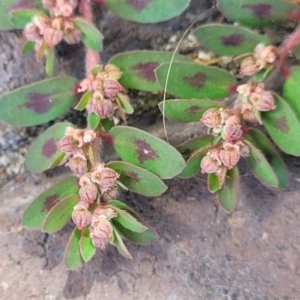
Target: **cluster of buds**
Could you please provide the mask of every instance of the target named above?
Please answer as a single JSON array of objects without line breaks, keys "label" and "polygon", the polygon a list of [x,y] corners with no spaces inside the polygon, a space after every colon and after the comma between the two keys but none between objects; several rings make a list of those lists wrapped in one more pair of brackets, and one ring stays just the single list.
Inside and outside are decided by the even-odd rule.
[{"label": "cluster of buds", "polygon": [[126,101],[129,102],[127,95],[124,94],[125,90],[118,81],[122,77],[122,73],[115,65],[108,64],[103,69],[103,66],[99,66],[94,69],[91,74],[80,83],[79,87],[78,92],[85,92],[91,94],[90,98],[86,106],[87,111],[90,113],[94,113],[98,115],[102,118],[112,118],[115,109],[118,105],[117,97]]},{"label": "cluster of buds", "polygon": [[237,91],[239,95],[235,102],[235,108],[239,110],[242,116],[243,120],[251,124],[256,125],[257,123],[261,124],[260,111],[267,111],[274,110],[276,107],[272,93],[264,89],[264,83],[259,83],[249,82],[246,84],[244,84],[237,87]]},{"label": "cluster of buds", "polygon": [[242,140],[243,133],[242,128],[241,119],[236,110],[212,108],[206,111],[203,115],[200,121],[209,128],[210,133],[221,138],[221,142],[212,148],[201,161],[201,169],[202,173],[215,173],[218,177],[219,181],[219,185],[221,188],[224,182],[227,170],[233,168],[233,166],[237,164],[241,156],[244,157],[249,156],[249,148]]},{"label": "cluster of buds", "polygon": [[50,11],[50,17],[41,14],[34,17],[31,22],[27,24],[23,32],[23,34],[26,39],[35,43],[35,49],[37,54],[37,58],[40,59],[43,55],[47,55],[50,49],[58,44],[63,40],[69,44],[75,44],[80,42],[82,37],[81,32],[74,26],[74,22],[69,17],[73,15],[78,3],[76,0],[44,0],[43,3],[44,7]]},{"label": "cluster of buds", "polygon": [[253,56],[248,57],[244,59],[241,63],[240,68],[240,74],[248,76],[251,76],[255,74],[259,71],[266,68],[275,63],[279,56],[278,53],[277,48],[273,46],[266,46],[263,44],[258,44],[254,50]]}]

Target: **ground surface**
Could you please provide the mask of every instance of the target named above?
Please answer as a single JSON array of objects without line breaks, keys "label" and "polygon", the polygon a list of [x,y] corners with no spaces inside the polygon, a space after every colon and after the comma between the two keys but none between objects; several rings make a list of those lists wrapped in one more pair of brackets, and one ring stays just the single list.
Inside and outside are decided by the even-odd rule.
[{"label": "ground surface", "polygon": [[[72,229],[72,223],[58,233],[50,235],[36,231],[29,231],[21,227],[21,216],[26,206],[40,193],[67,175],[63,168],[45,175],[35,175],[25,171],[22,160],[28,144],[41,128],[16,129],[0,124],[0,184],[1,188],[0,233],[0,251],[1,255],[0,272],[0,300],[37,299],[57,300],[64,299],[153,300],[209,299],[260,300],[295,300],[300,298],[300,159],[284,156],[290,175],[290,183],[286,191],[269,191],[256,181],[245,167],[241,165],[241,192],[237,208],[230,216],[218,209],[214,196],[207,192],[205,180],[201,175],[188,181],[177,179],[168,181],[169,189],[163,196],[152,199],[132,194],[123,194],[123,199],[143,216],[147,223],[157,230],[159,239],[151,245],[144,247],[126,243],[134,259],[130,261],[122,258],[112,246],[103,252],[98,251],[93,260],[77,271],[67,271],[62,262],[64,249]],[[103,55],[104,60],[118,51],[139,48],[155,48],[174,47],[168,42],[170,36],[186,27],[201,7],[206,7],[205,1],[193,1],[193,5],[183,17],[165,24],[140,27],[132,23],[118,20],[110,14],[99,23],[102,30],[111,30],[110,37],[106,42],[107,50]],[[24,84],[44,77],[42,67],[35,63],[33,57],[20,58],[18,54],[22,44],[20,35],[13,33],[0,33],[0,94]],[[74,50],[74,57],[62,46],[58,63],[63,66],[63,70],[81,76],[83,71],[80,60],[76,59],[83,51],[79,48]],[[181,125],[172,123],[167,126],[171,141],[178,143],[199,131],[195,125]],[[163,138],[162,126],[159,117],[156,124],[152,125],[155,113],[148,112],[146,120],[139,120],[143,129]],[[182,52],[189,52],[188,40]],[[107,151],[106,158],[111,157],[111,152]],[[108,24],[116,24],[108,28]]]}]

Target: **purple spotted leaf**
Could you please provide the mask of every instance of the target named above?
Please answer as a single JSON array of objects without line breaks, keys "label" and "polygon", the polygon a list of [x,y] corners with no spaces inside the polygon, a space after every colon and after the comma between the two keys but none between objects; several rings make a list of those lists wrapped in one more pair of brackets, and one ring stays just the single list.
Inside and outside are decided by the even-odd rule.
[{"label": "purple spotted leaf", "polygon": [[71,195],[76,195],[79,193],[78,178],[74,177],[69,177],[56,184],[40,195],[28,206],[23,215],[22,224],[26,227],[32,229],[41,229],[45,219],[51,209],[58,203],[63,199]]},{"label": "purple spotted leaf", "polygon": [[167,100],[164,102],[159,103],[159,108],[166,118],[177,121],[184,122],[199,122],[200,119],[205,111],[211,108],[221,108],[222,106],[221,104],[215,101],[206,100],[200,99],[176,99],[172,100]]},{"label": "purple spotted leaf", "polygon": [[158,176],[142,168],[129,163],[127,162],[118,161],[114,162],[111,162],[105,165],[114,170],[122,176],[118,180],[129,190],[136,193],[151,197],[159,196],[166,191],[167,187]]},{"label": "purple spotted leaf", "polygon": [[1,0],[0,3],[0,8],[1,6],[0,13],[0,30],[11,30],[19,28],[20,27],[15,26],[11,21],[11,17],[10,12],[15,10],[28,9],[38,8],[38,3],[34,0]]},{"label": "purple spotted leaf", "polygon": [[[181,62],[174,62],[171,67],[166,89],[168,93],[178,97],[188,99],[195,98],[200,99],[202,98],[214,100],[223,98],[229,94],[230,90],[236,83],[234,76],[227,72],[218,68],[214,67],[203,66],[195,63]],[[166,81],[169,70],[169,64],[163,64],[155,70],[158,80],[162,87],[166,87]]]},{"label": "purple spotted leaf", "polygon": [[[129,88],[141,90],[146,91],[158,91],[162,89],[156,79],[155,70],[160,64],[170,62],[172,57],[172,53],[163,52],[155,51],[133,51],[119,54],[113,57],[110,61],[110,63],[116,65],[123,73],[120,83],[124,86]],[[175,55],[175,61],[183,61],[192,62],[189,58],[179,55]]]},{"label": "purple spotted leaf", "polygon": [[232,169],[227,171],[226,177],[223,185],[221,189],[217,191],[217,196],[219,203],[224,210],[228,213],[232,212],[237,204],[239,191],[239,174],[237,166],[234,166]]},{"label": "purple spotted leaf", "polygon": [[82,228],[80,240],[79,242],[80,250],[81,255],[85,262],[89,261],[94,255],[96,253],[96,249],[92,242],[92,240],[90,237],[90,232],[89,227]]},{"label": "purple spotted leaf", "polygon": [[125,19],[141,23],[155,23],[163,21],[170,19],[179,15],[189,6],[190,0],[163,1],[159,0],[105,0],[105,5],[114,13],[124,19]]},{"label": "purple spotted leaf", "polygon": [[178,151],[173,147],[164,141],[157,138],[144,131],[132,127],[122,126],[116,126],[110,130],[110,133],[113,138],[113,146],[120,157],[125,161],[141,167],[148,170],[163,179],[167,179],[172,178],[179,174],[185,166],[184,160]]},{"label": "purple spotted leaf", "polygon": [[266,45],[270,45],[270,41],[264,36],[258,34],[246,28],[238,26],[222,24],[210,24],[208,25],[200,26],[194,31],[194,35],[202,46],[208,49],[216,54],[220,56],[235,56],[243,54],[249,52],[253,52],[254,48],[259,44],[262,43]]},{"label": "purple spotted leaf", "polygon": [[78,203],[79,199],[79,195],[71,195],[64,198],[54,205],[48,213],[45,218],[42,227],[42,231],[49,233],[55,232],[61,230],[70,220],[71,219],[74,206]]},{"label": "purple spotted leaf", "polygon": [[274,95],[276,109],[266,112],[262,112],[261,116],[264,126],[274,143],[284,152],[288,154],[296,156],[300,156],[300,143],[296,142],[291,143],[291,141],[299,141],[300,123],[296,112],[293,108],[291,104],[284,99],[277,95]]},{"label": "purple spotted leaf", "polygon": [[48,169],[52,166],[55,166],[54,162],[58,159],[63,159],[61,151],[57,149],[57,145],[60,139],[64,136],[66,127],[71,126],[73,124],[66,122],[62,123],[57,123],[49,128],[36,139],[31,145],[27,153],[25,162],[28,169],[32,171],[37,173],[42,172]]},{"label": "purple spotted leaf", "polygon": [[250,150],[250,156],[244,157],[255,177],[263,184],[268,187],[276,188],[281,189],[286,188],[288,181],[288,175],[287,170],[280,156],[272,144],[268,139],[261,131],[254,129],[249,129],[246,135],[242,136],[244,141],[248,146]]},{"label": "purple spotted leaf", "polygon": [[217,6],[219,9],[229,20],[236,21],[244,25],[252,27],[260,27],[276,25],[279,23],[284,22],[288,19],[293,19],[294,16],[298,15],[300,11],[300,7],[291,1],[281,0],[218,0]]},{"label": "purple spotted leaf", "polygon": [[193,152],[194,153],[196,151],[203,149],[201,148],[206,148],[213,145],[213,143],[214,137],[211,135],[202,135],[189,140],[177,146],[176,149],[182,154],[184,158],[189,158]]},{"label": "purple spotted leaf", "polygon": [[71,236],[66,247],[64,255],[64,261],[66,266],[69,270],[73,270],[78,268],[82,266],[85,262],[81,254],[80,248],[81,230],[75,228],[71,235]]},{"label": "purple spotted leaf", "polygon": [[69,77],[54,77],[19,88],[2,96],[0,99],[0,104],[1,108],[0,113],[0,120],[6,123],[16,126],[31,126],[45,123],[58,117],[67,111],[72,105],[74,100],[73,89],[76,84],[75,78]]}]

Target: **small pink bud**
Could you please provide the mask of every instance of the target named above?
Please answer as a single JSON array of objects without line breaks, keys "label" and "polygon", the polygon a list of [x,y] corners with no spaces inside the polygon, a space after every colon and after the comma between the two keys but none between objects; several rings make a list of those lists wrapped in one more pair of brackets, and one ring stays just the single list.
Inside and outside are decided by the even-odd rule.
[{"label": "small pink bud", "polygon": [[249,84],[241,84],[243,85],[239,85],[237,88],[237,92],[242,95],[242,96],[247,97],[250,95],[251,91],[251,85]]},{"label": "small pink bud", "polygon": [[24,37],[29,41],[31,41],[37,43],[41,42],[43,39],[39,32],[39,31],[38,27],[34,24],[33,23],[29,23],[25,28],[23,32]]},{"label": "small pink bud", "polygon": [[122,90],[122,86],[114,79],[110,78],[105,78],[103,83],[103,87],[105,95],[106,98],[110,99],[115,98],[118,93]]},{"label": "small pink bud", "polygon": [[118,198],[119,193],[117,188],[113,188],[111,189],[110,189],[104,192],[101,197],[103,202],[106,203],[110,200],[114,200]]},{"label": "small pink bud", "polygon": [[210,128],[212,128],[217,127],[221,125],[222,120],[221,113],[220,115],[221,110],[216,108],[211,108],[205,112],[200,120],[204,125]]},{"label": "small pink bud", "polygon": [[252,104],[248,103],[246,103],[242,105],[241,112],[243,120],[251,124],[256,125],[258,124],[258,120],[256,115],[255,113],[255,109]]},{"label": "small pink bud", "polygon": [[220,152],[220,159],[225,166],[226,166],[230,169],[235,165],[237,164],[240,158],[239,148],[240,147],[236,145],[229,142],[224,142],[222,146],[223,146],[223,148]]},{"label": "small pink bud", "polygon": [[96,137],[96,135],[95,131],[88,129],[84,131],[83,138],[83,142],[85,143],[89,143],[93,141]]},{"label": "small pink bud", "polygon": [[238,117],[234,116],[230,116],[226,122],[221,134],[223,139],[230,142],[233,141],[240,139],[243,133],[241,127],[240,122]]},{"label": "small pink bud", "polygon": [[235,143],[239,148],[239,152],[242,157],[246,157],[250,155],[250,151],[248,146],[243,142],[240,140]]},{"label": "small pink bud", "polygon": [[54,47],[55,46],[61,42],[63,38],[63,32],[60,30],[56,30],[52,28],[47,28],[44,33],[44,38],[46,42],[50,47]]},{"label": "small pink bud", "polygon": [[109,220],[113,218],[117,217],[118,213],[113,209],[109,207],[108,208],[104,206],[97,206],[93,213],[94,218],[95,216],[95,221],[98,218],[105,218]]},{"label": "small pink bud", "polygon": [[254,57],[247,57],[241,62],[240,67],[240,74],[248,76],[251,76],[257,73],[258,69],[256,63],[256,61],[252,58]]},{"label": "small pink bud", "polygon": [[271,93],[267,91],[264,91],[260,93],[253,93],[251,94],[249,99],[254,106],[256,108],[260,111],[266,111],[273,110],[277,107],[276,106],[274,102],[274,99]]},{"label": "small pink bud", "polygon": [[121,78],[123,73],[121,72],[119,68],[114,65],[110,64],[107,64],[104,69],[104,70],[107,74],[108,77],[113,79],[118,80]]},{"label": "small pink bud", "polygon": [[78,152],[78,145],[77,141],[71,136],[67,135],[60,140],[57,147],[58,147],[58,149],[65,153],[69,154],[73,154]]},{"label": "small pink bud", "polygon": [[73,222],[74,222],[78,229],[82,229],[91,223],[92,218],[92,214],[91,213],[88,209],[90,204],[84,201],[79,201],[74,207],[74,209],[72,215]]},{"label": "small pink bud", "polygon": [[64,35],[64,39],[66,42],[66,43],[71,45],[76,44],[80,42],[82,38],[82,34],[79,30],[75,29],[72,31],[71,31]]},{"label": "small pink bud", "polygon": [[37,16],[33,18],[32,22],[38,27],[40,35],[44,35],[46,29],[51,27],[51,19],[38,16]]},{"label": "small pink bud", "polygon": [[97,215],[93,214],[91,223],[90,232],[95,236],[101,238],[101,237],[104,238],[108,239],[112,236],[113,232],[112,226],[110,222],[106,219],[106,216],[102,215]]},{"label": "small pink bud", "polygon": [[69,4],[65,4],[60,7],[59,8],[60,15],[64,17],[70,17],[73,13],[73,9],[71,5]]},{"label": "small pink bud", "polygon": [[91,91],[92,89],[92,78],[88,78],[84,79],[79,85],[80,85],[80,89],[79,87],[78,92]]},{"label": "small pink bud", "polygon": [[218,169],[221,165],[221,162],[218,156],[219,156],[219,152],[218,150],[214,150],[212,151],[207,153],[207,154],[201,161],[201,165],[200,163],[202,173],[216,173]]},{"label": "small pink bud", "polygon": [[104,249],[105,249],[105,248],[108,243],[108,238],[104,237],[99,237],[92,233],[90,233],[90,237],[92,240],[93,245],[97,248]]},{"label": "small pink bud", "polygon": [[52,10],[55,6],[56,3],[55,2],[57,1],[53,0],[42,0],[42,3],[43,7],[47,9],[48,10]]},{"label": "small pink bud", "polygon": [[86,201],[90,203],[94,203],[94,202],[97,198],[98,193],[98,189],[96,185],[91,183],[92,184],[86,184],[82,186],[81,187],[79,190],[80,199],[84,201]]},{"label": "small pink bud", "polygon": [[276,47],[272,46],[266,46],[263,44],[258,44],[254,50],[255,56],[258,59],[260,59],[266,62],[267,63],[274,63],[278,56],[277,50]]},{"label": "small pink bud", "polygon": [[72,171],[78,175],[80,175],[86,172],[87,168],[87,162],[86,157],[79,153],[77,153],[73,155],[73,157],[69,159],[68,165]]},{"label": "small pink bud", "polygon": [[102,118],[104,119],[110,117],[113,113],[114,108],[112,103],[111,100],[104,99],[100,100],[96,100],[93,98],[92,98],[86,107],[88,111],[93,112],[98,115]]},{"label": "small pink bud", "polygon": [[92,181],[99,184],[102,193],[108,190],[113,187],[114,187],[116,180],[121,176],[113,170],[109,168],[104,167],[103,164],[99,164],[94,172],[92,172],[91,177]]}]

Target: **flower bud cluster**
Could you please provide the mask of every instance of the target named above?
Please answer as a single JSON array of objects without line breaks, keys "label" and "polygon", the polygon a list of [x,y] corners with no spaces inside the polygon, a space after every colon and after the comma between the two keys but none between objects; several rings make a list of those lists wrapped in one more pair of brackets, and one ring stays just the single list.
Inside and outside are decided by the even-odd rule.
[{"label": "flower bud cluster", "polygon": [[264,84],[260,83],[248,82],[249,83],[238,86],[237,90],[239,94],[238,98],[236,99],[235,106],[236,109],[240,110],[243,120],[249,123],[254,125],[258,123],[260,124],[262,123],[260,117],[260,111],[265,111],[274,110],[276,107],[272,93],[264,89]]},{"label": "flower bud cluster", "polygon": [[266,46],[263,44],[258,44],[254,50],[254,52],[253,56],[250,56],[246,58],[241,62],[240,69],[240,74],[248,76],[251,76],[255,74],[259,71],[266,68],[274,63],[278,58],[277,48],[273,46]]},{"label": "flower bud cluster", "polygon": [[202,173],[215,173],[219,179],[219,186],[221,187],[224,182],[227,169],[230,169],[237,164],[241,156],[245,157],[249,155],[249,148],[241,139],[243,134],[241,120],[236,111],[234,110],[219,108],[221,109],[213,108],[205,112],[200,120],[203,124],[207,126],[213,135],[221,137],[221,142],[210,150],[202,160],[200,164]]},{"label": "flower bud cluster", "polygon": [[125,90],[118,81],[122,76],[122,72],[114,65],[109,64],[104,67],[100,66],[95,69],[100,70],[95,75],[91,74],[80,83],[80,87],[77,92],[92,92],[91,98],[89,100],[86,108],[89,113],[94,113],[98,115],[102,118],[112,118],[116,105],[115,101],[117,96],[119,95],[129,101],[128,96],[121,92],[125,92]]},{"label": "flower bud cluster", "polygon": [[70,18],[73,14],[78,4],[76,0],[44,0],[43,3],[44,7],[50,11],[50,17],[43,15],[35,16],[30,23],[27,24],[23,32],[23,34],[26,39],[35,43],[35,48],[38,58],[48,54],[49,49],[50,49],[58,44],[63,40],[69,44],[75,44],[80,42],[82,37],[81,32],[74,26],[74,22]]}]

